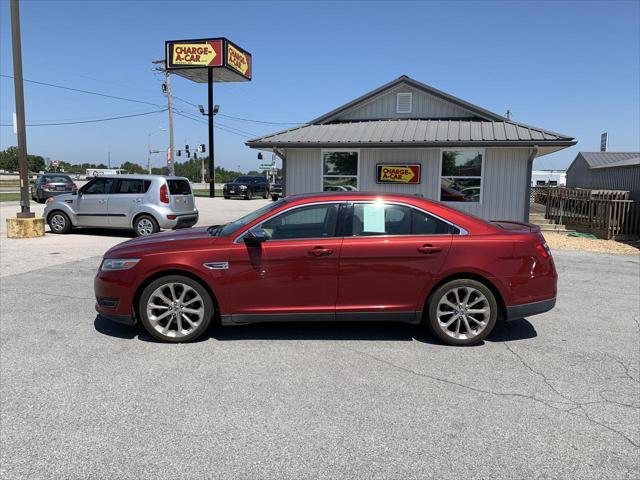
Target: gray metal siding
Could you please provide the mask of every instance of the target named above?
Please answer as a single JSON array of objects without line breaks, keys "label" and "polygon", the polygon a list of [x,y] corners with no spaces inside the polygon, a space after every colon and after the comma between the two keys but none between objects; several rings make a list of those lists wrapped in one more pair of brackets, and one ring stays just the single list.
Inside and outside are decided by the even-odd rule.
[{"label": "gray metal siding", "polygon": [[321,155],[321,149],[287,149],[285,153],[287,159],[285,177],[287,195],[320,191],[321,179],[321,165],[320,161]]},{"label": "gray metal siding", "polygon": [[625,190],[630,192],[630,199],[636,200],[640,200],[640,167],[638,166],[589,169],[586,161],[581,158],[577,158],[567,173],[567,187],[591,189],[600,189]]},{"label": "gray metal siding", "polygon": [[[396,149],[360,149],[359,190],[364,191],[372,191],[406,193],[420,193],[429,199],[438,200],[440,191],[440,149],[417,149],[400,148]],[[486,219],[496,219],[522,221],[525,214],[525,191],[527,187],[527,179],[529,148],[486,148],[483,165],[482,204],[449,202],[447,205],[476,215]],[[286,172],[287,194],[317,192],[321,190],[321,149],[293,149],[287,151],[287,168]],[[411,185],[376,184],[375,167],[377,163],[421,163],[421,184]]]},{"label": "gray metal siding", "polygon": [[[345,112],[339,116],[337,120],[361,120],[387,118],[397,119],[420,118],[471,118],[476,115],[458,106],[434,96],[410,87],[403,85],[372,99]],[[396,113],[396,93],[412,92],[412,112],[405,114]]]}]

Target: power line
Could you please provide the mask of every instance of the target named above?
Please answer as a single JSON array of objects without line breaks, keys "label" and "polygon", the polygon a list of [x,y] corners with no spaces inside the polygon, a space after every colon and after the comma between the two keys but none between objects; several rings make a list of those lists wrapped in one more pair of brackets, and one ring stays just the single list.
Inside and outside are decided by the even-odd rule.
[{"label": "power line", "polygon": [[[90,91],[63,86],[49,83],[25,79],[23,80],[26,82],[46,86],[87,94],[124,101],[150,105],[157,107],[162,107],[158,104],[152,103],[150,102],[122,97]],[[13,76],[2,74],[0,74],[0,77],[13,78]]]},{"label": "power line", "polygon": [[[300,125],[306,122],[276,122],[257,120],[238,117],[233,116],[220,113],[216,115],[233,120],[249,122],[261,124],[276,125]],[[197,108],[199,108],[199,106],[193,103],[174,95],[174,98],[182,102]]]},{"label": "power line", "polygon": [[[241,133],[231,130],[227,127],[219,125],[219,122],[217,122],[213,125],[217,128],[228,133],[231,133],[240,136],[244,138],[249,138],[252,136],[245,134]],[[177,110],[174,111],[175,114],[194,121],[202,124],[206,124],[208,123],[199,119],[194,116],[191,116],[187,113]]]},{"label": "power line", "polygon": [[[257,133],[236,127],[222,123],[218,121],[216,123],[225,128],[234,130],[242,134],[245,134],[249,136],[259,136]],[[178,110],[182,113],[191,117],[195,120],[201,121],[199,114],[195,114],[181,110]],[[207,123],[204,120],[203,123]],[[216,114],[216,116],[218,115],[220,114]]]},{"label": "power line", "polygon": [[[39,126],[48,126],[65,125],[84,124],[102,122],[115,120],[143,116],[163,112],[167,110],[166,108],[142,113],[128,115],[124,115],[105,118],[92,120],[68,122],[45,123],[27,124],[26,126],[32,127]],[[1,127],[7,127],[12,126],[12,124],[0,124]]]}]

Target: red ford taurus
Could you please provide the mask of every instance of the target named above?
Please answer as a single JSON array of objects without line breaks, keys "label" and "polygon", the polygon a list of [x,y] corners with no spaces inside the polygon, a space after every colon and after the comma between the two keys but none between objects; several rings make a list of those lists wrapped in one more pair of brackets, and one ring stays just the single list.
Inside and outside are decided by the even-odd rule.
[{"label": "red ford taurus", "polygon": [[276,321],[339,320],[394,321],[425,324],[441,341],[454,345],[470,345],[482,341],[500,320],[509,320],[546,312],[555,306],[557,276],[551,254],[537,227],[524,223],[501,221],[488,222],[426,199],[408,195],[347,192],[289,196],[227,224],[158,234],[125,242],[107,251],[95,279],[96,310],[106,318],[133,325],[138,319],[156,339],[171,342],[188,342],[204,334],[213,320],[226,325]]}]

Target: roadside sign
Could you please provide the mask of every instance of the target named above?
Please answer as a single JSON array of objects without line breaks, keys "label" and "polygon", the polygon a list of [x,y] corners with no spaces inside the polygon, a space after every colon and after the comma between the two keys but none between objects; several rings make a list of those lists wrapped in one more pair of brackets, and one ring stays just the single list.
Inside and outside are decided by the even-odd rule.
[{"label": "roadside sign", "polygon": [[178,40],[165,41],[165,64],[167,70],[196,82],[207,83],[210,69],[213,82],[225,82],[250,81],[252,77],[252,55],[224,37],[218,38]]},{"label": "roadside sign", "polygon": [[377,164],[376,179],[376,183],[392,183],[415,184],[419,184],[420,180],[421,164]]},{"label": "roadside sign", "polygon": [[605,132],[601,134],[601,138],[600,151],[602,152],[606,152],[608,147],[608,134],[609,133]]},{"label": "roadside sign", "polygon": [[260,170],[271,170],[275,169],[275,165],[271,164],[260,164],[259,167]]},{"label": "roadside sign", "polygon": [[213,40],[177,42],[167,42],[167,69],[177,68],[200,67],[218,67],[222,66],[223,60],[223,43],[222,39],[215,39]]}]

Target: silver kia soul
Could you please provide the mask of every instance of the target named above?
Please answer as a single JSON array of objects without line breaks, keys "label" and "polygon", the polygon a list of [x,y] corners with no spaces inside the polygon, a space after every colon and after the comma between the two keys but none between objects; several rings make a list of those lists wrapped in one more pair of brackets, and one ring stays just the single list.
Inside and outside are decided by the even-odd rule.
[{"label": "silver kia soul", "polygon": [[92,179],[75,193],[56,196],[48,199],[44,212],[44,217],[53,233],[68,233],[73,227],[93,227],[133,229],[138,236],[145,236],[157,232],[161,229],[174,229],[191,227],[197,223],[199,215],[188,179],[181,177],[168,177],[156,175],[104,175]]}]

